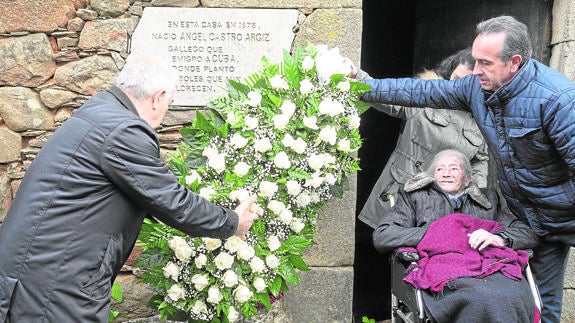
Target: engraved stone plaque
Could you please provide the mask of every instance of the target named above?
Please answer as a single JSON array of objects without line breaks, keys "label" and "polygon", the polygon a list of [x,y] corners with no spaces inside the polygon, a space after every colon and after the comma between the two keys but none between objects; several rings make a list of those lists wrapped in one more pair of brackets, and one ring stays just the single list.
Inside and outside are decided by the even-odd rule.
[{"label": "engraved stone plaque", "polygon": [[132,38],[131,52],[150,54],[165,58],[167,62],[177,70],[179,75],[178,85],[173,105],[186,106],[203,106],[209,98],[222,94],[227,79],[242,81],[248,76],[261,68],[261,59],[264,55],[273,62],[281,62],[283,49],[289,50],[295,35],[292,30],[296,24],[298,15],[297,10],[287,9],[247,9],[146,7]]}]

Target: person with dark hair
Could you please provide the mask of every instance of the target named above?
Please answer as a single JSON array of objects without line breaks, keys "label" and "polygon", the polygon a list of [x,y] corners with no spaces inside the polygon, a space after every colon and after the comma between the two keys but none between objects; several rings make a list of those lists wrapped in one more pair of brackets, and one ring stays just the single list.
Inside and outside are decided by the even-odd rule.
[{"label": "person with dark hair", "polygon": [[521,273],[528,259],[528,254],[523,250],[537,246],[538,238],[529,226],[501,207],[498,194],[495,189],[481,189],[472,181],[470,164],[465,154],[454,149],[442,150],[434,156],[428,170],[417,174],[408,180],[398,193],[397,203],[389,210],[382,210],[383,216],[373,235],[373,242],[377,251],[384,253],[401,248],[418,252],[420,259],[417,270],[409,272],[403,280],[424,291],[423,296],[427,312],[437,322],[534,322],[537,311],[528,283]]},{"label": "person with dark hair", "polygon": [[[377,227],[383,211],[388,211],[399,188],[412,176],[426,169],[435,153],[445,148],[455,148],[463,152],[471,160],[472,170],[472,175],[476,184],[481,187],[486,187],[488,171],[488,157],[487,146],[479,129],[471,114],[467,111],[424,109],[382,104],[373,104],[374,108],[391,116],[404,120],[403,130],[392,153],[371,192],[359,215],[359,219],[373,228]],[[440,79],[441,74],[446,75],[448,79],[455,79],[471,73],[474,62],[471,55],[471,49],[467,48],[459,51],[443,60],[433,70],[425,70],[417,76],[421,79]]]},{"label": "person with dark hair", "polygon": [[448,107],[472,112],[489,146],[490,155],[497,167],[497,176],[501,191],[511,211],[528,224],[543,241],[534,251],[534,257],[530,263],[543,301],[542,322],[559,322],[561,317],[564,275],[570,249],[575,243],[575,83],[560,73],[531,58],[532,49],[527,26],[510,16],[500,16],[478,23],[472,49],[473,57],[476,61],[472,75],[453,81],[438,80],[398,79],[367,79],[363,81],[373,88],[362,97],[367,102],[438,108]]},{"label": "person with dark hair", "polygon": [[203,236],[224,239],[235,234],[243,238],[258,215],[250,210],[253,198],[242,202],[233,210],[217,206],[179,184],[178,180],[160,157],[160,146],[154,129],[158,128],[172,101],[176,90],[177,75],[173,69],[158,58],[145,55],[131,55],[117,77],[115,86],[92,97],[50,137],[28,169],[5,219],[0,227],[0,322],[108,322],[112,283],[131,252],[145,217],[149,215],[191,236]]}]

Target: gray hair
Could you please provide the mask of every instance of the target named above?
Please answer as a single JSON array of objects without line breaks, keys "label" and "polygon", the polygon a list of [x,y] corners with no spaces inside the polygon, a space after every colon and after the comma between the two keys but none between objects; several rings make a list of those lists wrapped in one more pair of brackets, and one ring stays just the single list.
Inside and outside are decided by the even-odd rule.
[{"label": "gray hair", "polygon": [[175,70],[161,59],[157,57],[141,54],[132,54],[127,58],[126,63],[121,71],[118,75],[115,84],[119,88],[129,93],[138,99],[144,99],[150,97],[159,91],[164,90],[168,92],[175,91],[177,82],[177,74]]},{"label": "gray hair", "polygon": [[500,16],[483,21],[477,24],[476,29],[476,36],[504,32],[506,35],[500,55],[505,64],[510,61],[511,57],[518,54],[522,57],[521,65],[528,61],[532,55],[532,47],[527,26],[510,16]]},{"label": "gray hair", "polygon": [[450,156],[456,157],[458,159],[460,167],[462,168],[464,178],[464,182],[469,183],[471,182],[472,169],[469,160],[466,155],[458,150],[454,149],[446,149],[437,153],[434,157],[429,167],[427,172],[432,176],[434,175],[435,169],[439,160],[445,157]]}]

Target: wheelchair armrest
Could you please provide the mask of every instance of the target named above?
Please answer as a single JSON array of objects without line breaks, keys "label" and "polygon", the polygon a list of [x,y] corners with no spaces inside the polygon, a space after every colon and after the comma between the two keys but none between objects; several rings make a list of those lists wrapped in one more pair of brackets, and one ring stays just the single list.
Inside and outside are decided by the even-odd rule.
[{"label": "wheelchair armrest", "polygon": [[399,249],[394,251],[394,258],[403,263],[408,263],[417,262],[420,258],[417,252],[415,251],[407,251]]}]

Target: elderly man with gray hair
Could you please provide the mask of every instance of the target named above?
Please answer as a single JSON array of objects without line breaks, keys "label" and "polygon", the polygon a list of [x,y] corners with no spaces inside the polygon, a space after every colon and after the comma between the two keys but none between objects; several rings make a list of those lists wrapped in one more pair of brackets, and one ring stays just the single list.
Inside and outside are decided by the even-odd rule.
[{"label": "elderly man with gray hair", "polygon": [[160,157],[160,146],[154,129],[159,127],[174,97],[176,86],[176,74],[158,58],[142,55],[135,55],[128,58],[113,87],[92,97],[63,124],[45,144],[27,171],[8,213],[0,229],[0,322],[108,322],[112,283],[131,252],[145,217],[150,215],[187,234],[225,239],[235,234],[243,238],[258,215],[250,211],[251,199],[240,204],[235,211],[214,205],[181,185]]}]

